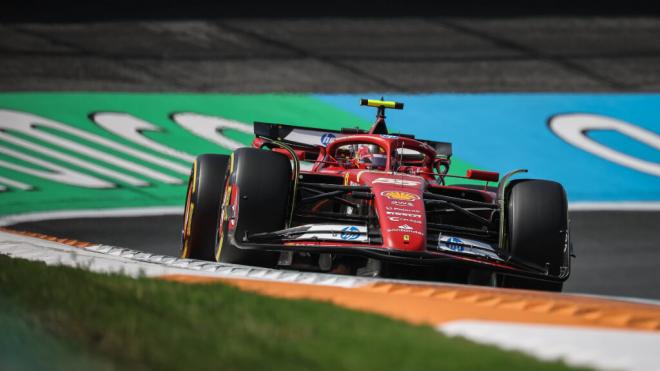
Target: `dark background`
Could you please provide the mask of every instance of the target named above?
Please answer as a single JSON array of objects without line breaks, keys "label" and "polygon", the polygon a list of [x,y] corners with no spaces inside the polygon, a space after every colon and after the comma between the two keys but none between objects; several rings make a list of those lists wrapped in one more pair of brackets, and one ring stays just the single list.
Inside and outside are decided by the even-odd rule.
[{"label": "dark background", "polygon": [[40,21],[80,21],[121,19],[126,20],[162,18],[163,19],[249,17],[326,17],[330,16],[353,17],[454,16],[473,17],[518,16],[522,17],[531,16],[577,15],[582,16],[621,16],[659,14],[660,4],[654,1],[627,1],[623,2],[601,1],[561,1],[557,0],[531,1],[498,1],[476,0],[451,1],[391,0],[372,1],[338,0],[324,2],[284,1],[259,1],[159,0],[114,0],[78,1],[9,0],[4,2],[1,19]]},{"label": "dark background", "polygon": [[[572,92],[656,92],[660,90],[660,21],[658,5],[630,2],[624,9],[587,3],[541,2],[378,2],[316,2],[305,7],[286,3],[250,3],[150,1],[145,2],[101,1],[87,3],[22,1],[5,3],[0,14],[0,91],[63,91],[326,92],[527,92],[551,91]],[[566,291],[660,298],[660,212],[575,212],[571,214],[573,240],[577,256],[572,277],[566,285]],[[160,217],[50,221],[21,224],[17,228],[150,251],[174,254],[178,252],[180,217],[164,216]]]}]

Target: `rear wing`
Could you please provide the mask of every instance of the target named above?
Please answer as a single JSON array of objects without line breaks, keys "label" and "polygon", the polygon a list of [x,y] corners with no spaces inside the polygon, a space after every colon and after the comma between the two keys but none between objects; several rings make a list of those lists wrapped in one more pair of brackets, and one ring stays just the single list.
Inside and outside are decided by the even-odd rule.
[{"label": "rear wing", "polygon": [[266,138],[283,142],[293,147],[303,147],[311,149],[317,146],[325,146],[337,138],[361,132],[366,132],[359,129],[349,129],[356,131],[349,133],[342,133],[341,131],[306,127],[282,124],[258,122],[254,122],[254,133],[257,138]]},{"label": "rear wing", "polygon": [[[356,134],[368,134],[369,131],[356,128],[343,128],[340,130],[334,130],[274,123],[254,122],[254,133],[257,138],[264,138],[281,141],[293,148],[313,152],[318,152],[317,146],[324,147],[336,139],[346,136]],[[449,158],[452,154],[452,144],[447,142],[441,142],[416,139],[419,141],[427,144],[435,149],[438,155]],[[393,135],[415,139],[414,135],[406,134],[391,134]]]}]

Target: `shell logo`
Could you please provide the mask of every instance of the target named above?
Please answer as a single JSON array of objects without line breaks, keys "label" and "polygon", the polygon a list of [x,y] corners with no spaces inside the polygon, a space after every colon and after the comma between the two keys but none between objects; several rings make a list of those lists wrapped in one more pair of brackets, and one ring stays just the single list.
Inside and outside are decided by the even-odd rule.
[{"label": "shell logo", "polygon": [[408,192],[398,191],[382,191],[381,195],[391,200],[410,201],[420,200],[420,197],[414,194]]}]

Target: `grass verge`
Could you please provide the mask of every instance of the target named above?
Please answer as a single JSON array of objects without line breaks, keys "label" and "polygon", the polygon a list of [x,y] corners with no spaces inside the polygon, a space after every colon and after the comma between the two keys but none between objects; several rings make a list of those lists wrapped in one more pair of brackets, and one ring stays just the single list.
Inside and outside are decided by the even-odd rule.
[{"label": "grass verge", "polygon": [[135,279],[117,275],[104,275],[66,267],[49,267],[43,264],[0,256],[0,345],[8,351],[0,351],[0,368],[21,369],[43,368],[43,363],[34,363],[35,356],[43,356],[49,369],[90,369],[139,369],[308,370],[417,370],[432,369],[455,370],[561,370],[569,368],[560,363],[544,363],[519,353],[508,352],[458,339],[448,338],[425,326],[415,326],[377,315],[346,310],[327,303],[271,298],[241,291],[223,284],[189,285],[145,278]]}]

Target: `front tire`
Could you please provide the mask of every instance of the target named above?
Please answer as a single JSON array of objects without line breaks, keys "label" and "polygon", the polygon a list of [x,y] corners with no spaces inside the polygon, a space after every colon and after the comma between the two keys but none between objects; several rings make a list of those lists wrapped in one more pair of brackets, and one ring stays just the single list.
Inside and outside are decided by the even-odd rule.
[{"label": "front tire", "polygon": [[291,164],[287,157],[275,152],[251,148],[240,148],[233,153],[232,158],[231,172],[227,189],[229,193],[225,196],[223,217],[218,227],[217,250],[217,257],[219,261],[228,263],[263,266],[275,266],[280,253],[270,251],[242,249],[231,243],[231,235],[238,244],[246,234],[277,231],[284,228],[288,217],[292,176]]},{"label": "front tire", "polygon": [[229,166],[229,156],[216,154],[205,154],[197,157],[192,168],[187,191],[182,233],[181,258],[188,258],[215,261],[215,239],[217,222],[219,217],[219,208],[224,192],[225,177]]},{"label": "front tire", "polygon": [[[551,276],[559,276],[565,263],[568,243],[568,223],[566,194],[562,185],[556,182],[541,180],[522,179],[512,181],[507,188],[508,242],[509,252],[513,259],[543,268],[547,267]],[[540,281],[522,278],[503,277],[503,286],[510,287],[551,291],[561,291],[564,283]]]}]

